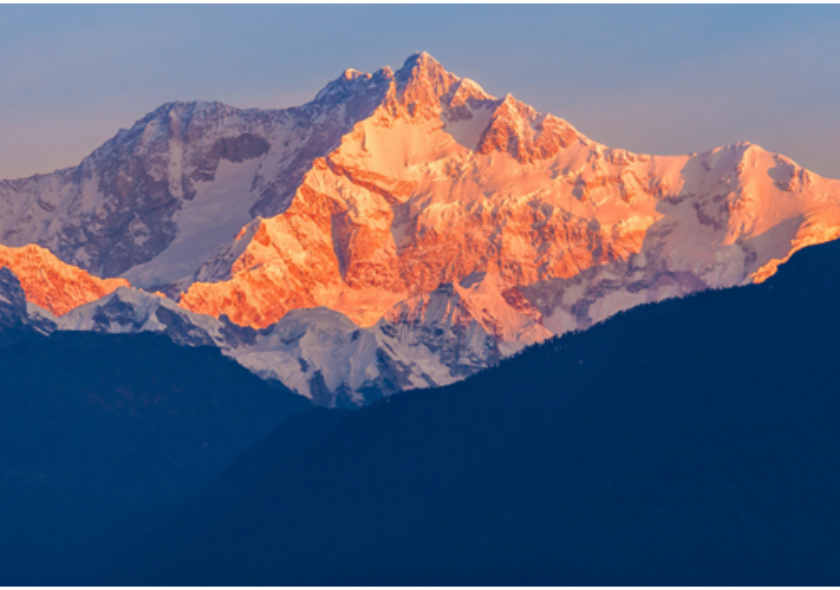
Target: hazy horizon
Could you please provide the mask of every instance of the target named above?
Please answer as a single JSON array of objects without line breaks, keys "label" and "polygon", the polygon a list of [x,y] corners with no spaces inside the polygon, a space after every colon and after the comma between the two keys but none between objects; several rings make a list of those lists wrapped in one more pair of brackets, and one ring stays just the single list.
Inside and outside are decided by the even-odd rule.
[{"label": "hazy horizon", "polygon": [[588,137],[611,146],[655,155],[699,152],[741,140],[781,153],[823,176],[840,178],[840,118],[836,113],[840,76],[830,67],[840,56],[840,8],[833,6],[618,6],[614,5],[508,6],[190,5],[44,6],[0,6],[0,44],[5,83],[0,88],[0,178],[17,178],[75,165],[105,141],[162,104],[176,100],[217,100],[239,107],[283,108],[308,102],[326,83],[348,68],[371,72],[388,65],[396,69],[414,51],[428,51],[452,73],[475,80],[493,95],[510,93],[541,111],[563,117]]}]

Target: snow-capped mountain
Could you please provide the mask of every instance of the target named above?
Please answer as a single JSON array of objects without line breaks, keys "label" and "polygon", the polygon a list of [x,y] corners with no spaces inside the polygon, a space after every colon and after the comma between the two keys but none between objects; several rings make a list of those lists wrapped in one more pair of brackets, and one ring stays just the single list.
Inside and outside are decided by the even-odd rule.
[{"label": "snow-capped mountain", "polygon": [[[651,156],[610,148],[588,138],[564,120],[538,112],[510,96],[493,98],[474,82],[450,73],[425,52],[411,56],[396,73],[387,67],[371,75],[348,70],[304,106],[282,110],[240,110],[217,103],[171,103],[119,133],[74,169],[0,184],[0,242],[13,248],[36,244],[91,275],[165,293],[169,299],[108,285],[107,292],[80,298],[76,304],[89,303],[60,321],[61,329],[163,330],[185,344],[213,343],[263,377],[276,378],[325,405],[360,402],[398,390],[450,383],[551,335],[584,328],[633,306],[710,288],[730,287],[764,280],[797,249],[840,237],[840,181],[824,179],[786,158],[745,142],[686,156]],[[15,267],[30,301],[65,314],[37,299],[27,286],[31,272]]]}]

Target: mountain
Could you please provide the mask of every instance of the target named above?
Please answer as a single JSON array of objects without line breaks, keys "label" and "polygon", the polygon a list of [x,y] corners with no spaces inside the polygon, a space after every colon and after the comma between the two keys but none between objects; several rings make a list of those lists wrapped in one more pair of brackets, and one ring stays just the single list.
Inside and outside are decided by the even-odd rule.
[{"label": "mountain", "polygon": [[[135,532],[151,526],[187,495],[207,483],[243,451],[256,443],[291,415],[311,407],[311,402],[279,386],[272,387],[210,346],[183,347],[158,334],[105,334],[62,331],[35,321],[45,317],[38,312],[30,316],[19,282],[10,270],[0,268],[0,429],[3,433],[0,449],[0,552],[3,556],[0,581],[3,585],[30,584],[43,585],[83,583],[81,576],[95,564],[106,561]],[[143,513],[128,534],[102,541],[102,534],[137,513]]]},{"label": "mountain", "polygon": [[[335,422],[321,440],[296,453],[279,458],[273,446],[255,447],[150,535],[127,547],[102,581],[110,584],[267,585],[836,585],[840,579],[837,496],[840,486],[836,350],[840,349],[840,310],[835,302],[840,283],[840,242],[801,251],[766,282],[737,289],[717,290],[632,309],[587,330],[542,343],[454,385],[386,398]],[[246,467],[261,478],[234,477]],[[268,440],[287,436],[282,428]]]},{"label": "mountain", "polygon": [[[549,336],[587,328],[630,307],[708,289],[765,281],[794,251],[840,237],[840,181],[821,178],[787,158],[745,142],[685,156],[650,156],[608,147],[588,138],[563,119],[539,112],[511,96],[491,97],[477,83],[450,73],[428,54],[418,53],[396,71],[386,67],[371,75],[348,69],[304,106],[281,110],[236,109],[216,102],[168,103],[115,136],[73,169],[0,183],[0,243],[13,248],[40,246],[92,279],[121,280],[148,291],[160,290],[181,308],[244,328],[282,332],[285,317],[319,339],[318,346],[267,342],[230,354],[260,375],[279,380],[322,405],[360,404],[393,392],[452,383]],[[30,302],[49,307],[28,288],[30,277],[18,269]],[[341,358],[330,368],[318,359]],[[72,304],[77,306],[96,298],[86,295]]]}]

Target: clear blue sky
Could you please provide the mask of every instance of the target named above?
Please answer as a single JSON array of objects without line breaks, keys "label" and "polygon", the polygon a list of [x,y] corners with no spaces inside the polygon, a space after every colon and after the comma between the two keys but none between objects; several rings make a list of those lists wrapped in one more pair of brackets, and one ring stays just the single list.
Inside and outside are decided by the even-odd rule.
[{"label": "clear blue sky", "polygon": [[163,103],[172,100],[212,99],[243,107],[284,107],[303,103],[347,67],[371,72],[385,65],[397,67],[414,51],[427,50],[455,74],[474,79],[493,95],[509,93],[539,109],[564,117],[589,137],[609,145],[649,153],[671,154],[699,151],[745,139],[786,155],[823,175],[840,178],[840,6],[623,6],[486,6],[211,5],[67,6],[0,5],[0,178],[11,178],[73,165],[116,132]]}]

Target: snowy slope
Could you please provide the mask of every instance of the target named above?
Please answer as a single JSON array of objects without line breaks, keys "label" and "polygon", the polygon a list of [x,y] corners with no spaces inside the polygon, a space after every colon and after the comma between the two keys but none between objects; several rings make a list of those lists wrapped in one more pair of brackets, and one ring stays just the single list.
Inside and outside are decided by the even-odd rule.
[{"label": "snowy slope", "polygon": [[[834,239],[840,212],[840,182],[820,178],[787,159],[745,142],[699,154],[671,157],[639,155],[598,145],[555,116],[541,115],[509,95],[502,100],[487,96],[475,83],[449,75],[428,55],[417,55],[391,78],[387,96],[371,117],[356,124],[337,149],[313,163],[289,209],[276,217],[254,221],[232,249],[229,281],[194,283],[181,298],[184,307],[216,315],[226,313],[236,322],[257,327],[270,325],[293,308],[325,306],[342,312],[362,326],[375,324],[394,303],[479,272],[491,272],[533,294],[533,303],[558,326],[569,312],[580,326],[637,303],[706,288],[738,285],[764,276],[797,245]],[[593,268],[597,292],[558,291],[570,280]]]},{"label": "snowy slope", "polygon": [[[83,305],[58,318],[32,305],[29,318],[52,317],[53,329],[113,333],[159,332],[182,346],[215,346],[263,378],[277,380],[322,405],[356,406],[402,390],[448,384],[492,364],[531,343],[545,339],[551,334],[540,325],[538,314],[513,290],[500,291],[497,279],[476,276],[460,285],[444,285],[432,293],[399,303],[374,326],[362,329],[341,313],[325,308],[293,310],[270,328],[258,331],[207,315],[187,311],[169,299],[132,288],[120,288],[96,301]],[[499,333],[501,325],[517,327],[512,334]]]},{"label": "snowy slope", "polygon": [[112,333],[133,333],[145,331],[166,333],[176,344],[191,346],[217,346],[225,350],[238,340],[224,322],[210,316],[195,314],[181,308],[167,298],[131,288],[122,287],[107,296],[77,308],[60,318],[58,326],[62,330],[89,331]]},{"label": "snowy slope", "polygon": [[[38,243],[67,263],[76,265],[98,276],[113,277],[139,267],[127,275],[138,285],[188,276],[221,247],[231,241],[241,227],[256,215],[274,215],[287,208],[297,183],[313,158],[328,153],[358,118],[366,116],[381,93],[376,78],[346,74],[327,87],[311,104],[284,110],[241,110],[216,102],[175,102],[160,107],[97,149],[77,167],[24,179],[0,182],[0,243],[10,246]],[[157,265],[144,265],[161,256]]]}]

